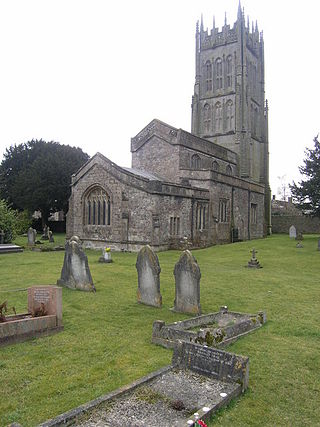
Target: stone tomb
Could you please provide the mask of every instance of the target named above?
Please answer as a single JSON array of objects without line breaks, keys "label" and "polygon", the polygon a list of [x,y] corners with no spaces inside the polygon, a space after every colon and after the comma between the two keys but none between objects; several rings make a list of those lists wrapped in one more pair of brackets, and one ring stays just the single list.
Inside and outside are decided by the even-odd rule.
[{"label": "stone tomb", "polygon": [[76,236],[74,236],[65,244],[65,251],[64,262],[61,273],[61,278],[57,281],[57,285],[67,287],[71,289],[76,289],[84,291],[96,291],[92,278],[89,267],[88,263],[88,259],[82,248],[80,239]]},{"label": "stone tomb", "polygon": [[23,248],[17,245],[11,244],[0,244],[0,254],[4,254],[13,253],[23,252]]},{"label": "stone tomb", "polygon": [[201,314],[200,299],[200,281],[201,275],[199,267],[196,260],[189,250],[186,250],[182,252],[179,260],[174,267],[175,285],[175,292],[174,311],[195,314]]},{"label": "stone tomb", "polygon": [[160,293],[160,274],[161,270],[158,258],[154,251],[149,247],[151,246],[146,245],[140,250],[138,254],[136,263],[136,267],[138,274],[138,279],[137,302],[157,307],[161,307],[162,303],[162,297]]},{"label": "stone tomb", "polygon": [[232,342],[256,329],[260,328],[266,321],[266,315],[263,311],[256,314],[241,313],[228,311],[228,307],[222,306],[219,312],[209,314],[196,317],[166,325],[164,321],[158,320],[153,322],[152,342],[167,348],[173,348],[177,340],[181,340],[192,343],[202,344],[208,346],[218,347],[225,346]]},{"label": "stone tomb", "polygon": [[28,312],[16,315],[6,316],[5,322],[0,323],[0,345],[4,345],[22,341],[32,338],[57,332],[63,329],[62,320],[62,289],[56,286],[35,286],[28,289]]},{"label": "stone tomb", "polygon": [[130,427],[135,426],[162,427],[174,426],[178,427],[195,426],[197,421],[209,419],[214,412],[222,407],[227,405],[230,401],[244,392],[248,385],[249,373],[249,358],[240,356],[220,350],[183,342],[177,342],[175,347],[171,365],[150,374],[130,384],[63,414],[38,426],[41,427],[50,427],[70,424],[84,427],[90,425],[104,425]]}]

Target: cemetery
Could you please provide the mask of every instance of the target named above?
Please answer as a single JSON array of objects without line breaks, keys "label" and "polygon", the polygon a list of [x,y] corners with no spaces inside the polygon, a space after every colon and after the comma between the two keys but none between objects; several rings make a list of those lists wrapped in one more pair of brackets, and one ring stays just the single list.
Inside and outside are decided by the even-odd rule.
[{"label": "cemetery", "polygon": [[[89,425],[101,408],[114,407],[108,415],[119,417],[122,412],[117,410],[133,400],[145,403],[145,394],[154,396],[155,401],[146,405],[167,406],[169,417],[182,417],[184,422],[195,422],[197,415],[209,425],[245,425],[249,419],[252,424],[300,425],[316,425],[318,417],[319,350],[318,329],[318,235],[304,235],[303,249],[297,249],[295,240],[290,239],[288,230],[287,235],[275,235],[255,242],[255,249],[264,268],[255,270],[243,267],[252,255],[252,241],[208,248],[191,252],[200,270],[196,275],[195,286],[200,275],[199,285],[201,313],[190,314],[173,310],[176,297],[176,279],[174,272],[183,253],[179,251],[157,252],[159,268],[152,269],[154,281],[161,296],[161,306],[150,305],[137,299],[138,273],[136,268],[137,254],[112,252],[113,263],[107,265],[99,262],[99,252],[91,250],[85,251],[96,292],[83,292],[63,286],[58,288],[62,291],[63,319],[64,330],[59,333],[31,339],[2,347],[0,366],[5,391],[0,403],[0,425],[6,425],[15,422],[23,426],[33,426],[46,423],[62,414],[78,413],[78,425]],[[14,305],[17,313],[25,312],[28,288],[56,283],[61,276],[65,252],[35,252],[26,250],[21,253],[0,255],[0,266],[2,274],[1,301],[7,300],[10,306]],[[219,345],[210,347],[205,342],[183,344],[171,350],[155,344],[155,324],[161,325],[162,332],[169,330],[205,337],[207,329],[221,328],[222,317],[226,326],[232,328],[242,324],[239,339],[218,350]],[[202,366],[198,357],[211,351],[215,360],[241,356],[250,363],[250,379],[243,382],[248,387],[246,392],[221,378],[214,378],[193,369]],[[189,394],[177,399],[172,381],[183,389],[190,383]],[[19,237],[14,243],[21,246],[26,244],[27,238]],[[213,392],[206,393],[203,401],[199,384]],[[215,411],[234,400],[235,396],[241,396],[226,409]],[[219,372],[211,360],[208,371]],[[146,416],[144,406],[139,406],[139,416]],[[61,244],[64,236],[56,235],[56,240]],[[192,396],[199,396],[199,402],[192,403]],[[135,403],[131,408],[137,414],[137,407]],[[166,384],[165,390],[159,388],[159,384]]]}]

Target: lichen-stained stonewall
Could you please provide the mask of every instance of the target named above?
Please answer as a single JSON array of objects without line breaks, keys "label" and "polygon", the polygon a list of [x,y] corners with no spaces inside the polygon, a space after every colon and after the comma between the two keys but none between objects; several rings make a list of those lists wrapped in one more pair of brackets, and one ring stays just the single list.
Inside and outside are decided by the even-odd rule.
[{"label": "lichen-stained stonewall", "polygon": [[201,315],[200,298],[200,284],[201,272],[196,260],[189,250],[185,250],[181,255],[179,260],[176,264],[174,269],[175,283],[175,292],[174,311]]},{"label": "lichen-stained stonewall", "polygon": [[160,273],[161,269],[159,263],[158,257],[150,247],[149,245],[145,245],[139,252],[137,257],[136,266],[138,274],[138,282],[137,299],[139,303],[141,303],[157,307],[161,307],[162,303],[162,297],[160,293]]}]

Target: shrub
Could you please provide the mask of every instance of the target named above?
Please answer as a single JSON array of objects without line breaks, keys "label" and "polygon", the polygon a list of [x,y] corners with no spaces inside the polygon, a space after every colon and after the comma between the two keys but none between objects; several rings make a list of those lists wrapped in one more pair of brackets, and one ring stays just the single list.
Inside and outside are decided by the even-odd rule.
[{"label": "shrub", "polygon": [[30,227],[32,223],[32,219],[30,213],[26,210],[22,210],[24,211],[17,212],[16,219],[16,234],[19,235],[20,235],[27,232],[28,228]]},{"label": "shrub", "polygon": [[10,208],[4,200],[0,200],[0,228],[4,233],[4,243],[9,243],[14,239],[16,235],[17,213],[16,211]]}]

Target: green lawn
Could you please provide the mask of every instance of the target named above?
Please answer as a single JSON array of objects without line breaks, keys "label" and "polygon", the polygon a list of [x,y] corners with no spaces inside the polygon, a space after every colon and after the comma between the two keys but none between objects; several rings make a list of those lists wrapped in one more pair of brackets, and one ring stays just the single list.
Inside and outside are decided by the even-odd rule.
[{"label": "green lawn", "polygon": [[[213,247],[208,249],[193,251],[201,270],[201,305],[204,313],[217,311],[221,305],[228,305],[230,310],[256,313],[259,309],[267,312],[268,322],[259,330],[233,344],[228,350],[250,357],[250,372],[249,389],[243,396],[217,415],[210,425],[233,426],[320,426],[320,334],[319,330],[320,310],[320,254],[317,250],[317,236],[306,236],[301,250],[295,247],[296,243],[286,236],[275,235],[267,239]],[[1,388],[0,411],[0,426],[16,421],[24,426],[32,426],[117,388],[170,363],[172,351],[151,344],[152,323],[156,318],[171,322],[187,317],[168,310],[173,306],[174,294],[173,268],[179,257],[179,251],[160,252],[162,308],[158,309],[136,304],[137,277],[135,266],[136,254],[113,253],[114,264],[98,264],[99,252],[87,251],[91,271],[97,290],[95,294],[63,289],[63,315],[64,331],[55,335],[1,348],[0,367]],[[8,292],[34,285],[55,284],[60,275],[64,252],[33,252],[26,250],[18,254],[0,255],[1,282],[0,287],[0,303],[5,300],[19,311],[24,311],[27,303],[25,291]],[[260,271],[244,268],[249,259],[252,246],[258,250],[257,257],[263,267]],[[64,236],[56,236],[57,245],[62,242]],[[21,244],[25,238],[16,240]]]}]

